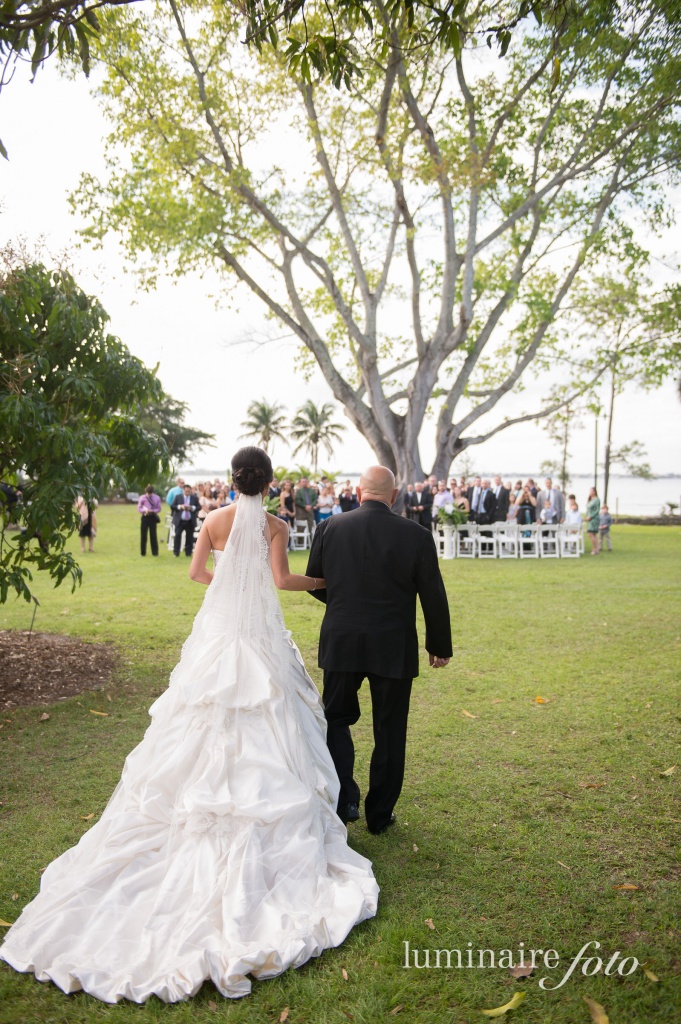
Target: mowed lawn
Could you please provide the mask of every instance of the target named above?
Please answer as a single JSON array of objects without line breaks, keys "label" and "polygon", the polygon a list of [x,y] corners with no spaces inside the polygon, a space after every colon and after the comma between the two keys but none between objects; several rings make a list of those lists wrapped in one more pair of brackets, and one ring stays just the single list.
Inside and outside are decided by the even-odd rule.
[{"label": "mowed lawn", "polygon": [[[70,996],[0,963],[0,1018],[1,1024],[108,1021],[206,1022],[343,1024],[401,1020],[426,1024],[469,1024],[486,1020],[480,1009],[497,1007],[522,990],[526,999],[503,1020],[531,1024],[587,1024],[591,1019],[584,995],[604,1005],[611,1024],[667,1024],[681,1018],[679,803],[681,694],[681,529],[624,526],[613,529],[614,553],[568,561],[441,562],[450,599],[455,653],[447,670],[423,669],[414,685],[406,778],[395,829],[381,837],[370,837],[361,821],[349,829],[351,844],[372,860],[381,889],[378,917],[354,929],[343,946],[275,980],[255,984],[250,998],[225,1001],[210,983],[188,1004],[105,1005],[81,993]],[[38,890],[41,868],[79,839],[102,811],[119,777],[126,754],[143,738],[148,706],[165,687],[204,591],[188,579],[186,557],[139,558],[137,514],[132,507],[102,507],[95,553],[83,556],[84,584],[75,594],[36,581],[40,604],[35,629],[116,643],[120,651],[119,668],[106,690],[87,692],[46,709],[26,708],[4,715],[0,732],[0,918],[11,922]],[[285,617],[317,682],[316,644],[323,608],[305,594],[284,594]],[[478,967],[478,950],[517,950],[555,949],[560,964],[516,981],[505,968]],[[561,988],[541,990],[539,980],[556,987],[583,945],[596,942],[583,956],[635,957],[660,979],[653,982],[640,966],[630,975],[582,975],[579,964]],[[369,694],[363,692],[363,717],[356,731],[359,783],[367,780],[370,739]],[[0,628],[28,629],[32,610],[21,601],[0,608]],[[473,950],[473,967],[434,968],[434,949]],[[414,948],[420,964],[430,949],[430,968],[413,967]],[[292,565],[304,572],[305,557],[296,553]],[[411,967],[405,968],[405,941],[411,948]]]}]

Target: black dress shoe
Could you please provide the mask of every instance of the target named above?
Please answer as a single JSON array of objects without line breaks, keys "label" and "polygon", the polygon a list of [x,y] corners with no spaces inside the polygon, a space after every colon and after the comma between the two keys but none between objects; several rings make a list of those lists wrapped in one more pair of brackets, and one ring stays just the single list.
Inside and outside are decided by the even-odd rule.
[{"label": "black dress shoe", "polygon": [[367,826],[369,832],[374,835],[379,835],[385,833],[391,826],[395,824],[396,820],[396,815],[393,813],[387,823],[377,828],[373,828],[369,826]]},{"label": "black dress shoe", "polygon": [[356,821],[360,818],[358,803],[349,803],[339,808],[337,813],[344,825],[346,825],[350,822]]},{"label": "black dress shoe", "polygon": [[358,804],[356,803],[349,803],[347,806],[347,822],[353,822],[358,820],[360,816]]}]

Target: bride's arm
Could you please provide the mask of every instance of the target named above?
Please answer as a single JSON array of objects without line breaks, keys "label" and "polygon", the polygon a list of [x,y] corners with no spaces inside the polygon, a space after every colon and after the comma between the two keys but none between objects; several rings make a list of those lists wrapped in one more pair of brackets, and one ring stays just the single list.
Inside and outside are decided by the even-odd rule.
[{"label": "bride's arm", "polygon": [[213,577],[213,573],[207,570],[206,565],[211,552],[212,546],[207,523],[208,517],[206,517],[195,544],[189,571],[190,578],[194,581],[207,585],[211,583]]},{"label": "bride's arm", "polygon": [[288,539],[288,527],[284,522],[275,519],[276,528],[270,519],[271,535],[271,566],[275,584],[278,589],[290,591],[309,591],[325,589],[325,579],[290,573],[287,549]]}]

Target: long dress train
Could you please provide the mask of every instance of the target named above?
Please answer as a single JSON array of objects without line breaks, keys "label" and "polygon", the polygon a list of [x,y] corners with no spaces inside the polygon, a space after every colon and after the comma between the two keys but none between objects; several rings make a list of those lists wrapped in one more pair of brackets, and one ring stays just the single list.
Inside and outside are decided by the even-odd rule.
[{"label": "long dress train", "polygon": [[121,778],[96,825],[44,870],[39,893],[8,931],[0,955],[13,968],[56,983],[64,992],[84,991],[110,1004],[125,997],[141,1004],[154,994],[168,1003],[190,998],[209,977],[225,997],[248,995],[252,978],[271,978],[341,943],[354,925],[376,914],[378,889],[369,861],[348,847],[346,828],[335,813],[339,784],[325,741],[325,722],[319,695],[285,626],[271,576],[266,519],[260,498],[241,497],[225,552],[215,552],[216,570],[167,689],[150,707],[151,722],[140,744],[127,756]]}]

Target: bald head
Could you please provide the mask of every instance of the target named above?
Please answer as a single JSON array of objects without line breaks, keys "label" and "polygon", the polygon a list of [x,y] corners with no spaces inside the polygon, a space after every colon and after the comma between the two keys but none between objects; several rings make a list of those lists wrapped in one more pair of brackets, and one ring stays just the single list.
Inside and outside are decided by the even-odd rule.
[{"label": "bald head", "polygon": [[361,475],[357,491],[361,503],[368,500],[376,500],[384,502],[391,507],[397,494],[394,475],[391,470],[386,467],[376,465],[368,467]]}]

